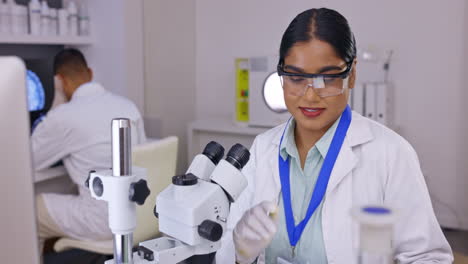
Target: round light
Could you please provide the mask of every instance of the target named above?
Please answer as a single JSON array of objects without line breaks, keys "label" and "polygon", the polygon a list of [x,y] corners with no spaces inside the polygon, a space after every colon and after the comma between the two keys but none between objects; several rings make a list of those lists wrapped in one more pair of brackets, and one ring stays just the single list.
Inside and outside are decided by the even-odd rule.
[{"label": "round light", "polygon": [[272,72],[266,79],[264,83],[263,90],[263,97],[266,104],[271,110],[278,113],[282,113],[287,111],[286,105],[284,99],[283,90],[280,78],[277,72]]}]

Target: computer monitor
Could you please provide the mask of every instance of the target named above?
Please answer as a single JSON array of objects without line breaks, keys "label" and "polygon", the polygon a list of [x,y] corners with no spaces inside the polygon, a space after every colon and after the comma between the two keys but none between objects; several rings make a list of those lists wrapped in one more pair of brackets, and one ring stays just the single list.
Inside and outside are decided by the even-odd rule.
[{"label": "computer monitor", "polygon": [[27,86],[28,109],[30,111],[40,111],[44,109],[45,107],[45,93],[44,88],[40,79],[36,73],[28,69],[26,72]]},{"label": "computer monitor", "polygon": [[27,77],[27,87],[28,107],[30,119],[31,133],[37,125],[51,108],[54,97],[54,83],[52,62],[50,58],[30,59],[23,59],[27,69],[26,79]]},{"label": "computer monitor", "polygon": [[0,147],[0,166],[2,186],[0,193],[0,232],[2,236],[0,244],[0,258],[2,263],[26,263],[39,264],[39,259],[35,206],[35,200],[33,188],[33,181],[28,113],[26,90],[26,69],[23,61],[16,57],[0,57],[0,114],[1,118]]},{"label": "computer monitor", "polygon": [[28,108],[30,115],[30,121],[31,133],[38,124],[44,117],[46,113],[46,93],[40,78],[36,73],[28,69],[26,72],[26,84],[27,88]]}]

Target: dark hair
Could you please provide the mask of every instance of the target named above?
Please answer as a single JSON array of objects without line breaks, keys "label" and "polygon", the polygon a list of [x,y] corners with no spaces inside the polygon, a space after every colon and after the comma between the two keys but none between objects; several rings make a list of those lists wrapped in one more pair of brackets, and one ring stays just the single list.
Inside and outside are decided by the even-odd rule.
[{"label": "dark hair", "polygon": [[65,49],[59,52],[55,57],[53,66],[54,74],[58,73],[67,75],[74,74],[79,74],[87,72],[88,66],[86,60],[83,54],[77,49],[69,48],[70,49]]},{"label": "dark hair", "polygon": [[356,56],[356,44],[354,36],[346,19],[346,18],[336,11],[331,9],[323,8],[318,9],[310,9],[303,12],[296,16],[290,24],[283,35],[280,47],[280,56],[279,63],[284,64],[284,59],[287,55],[291,47],[297,43],[301,43],[307,42],[315,38],[328,43],[334,48],[338,56],[344,60],[348,65],[352,62]]}]

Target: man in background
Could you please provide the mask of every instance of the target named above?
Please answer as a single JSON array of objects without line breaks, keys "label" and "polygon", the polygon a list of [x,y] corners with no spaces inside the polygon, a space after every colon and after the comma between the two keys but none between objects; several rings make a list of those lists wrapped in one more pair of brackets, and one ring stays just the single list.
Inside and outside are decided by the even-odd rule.
[{"label": "man in background", "polygon": [[81,52],[75,49],[64,49],[56,55],[54,61],[54,72],[56,79],[60,81],[67,102],[56,107],[49,112],[42,122],[38,124],[32,135],[32,148],[34,169],[38,171],[46,169],[60,161],[62,161],[71,179],[78,187],[78,194],[72,195],[45,193],[37,196],[38,233],[42,252],[44,239],[63,236],[83,240],[106,240],[113,236],[108,226],[107,205],[104,201],[98,201],[92,198],[89,191],[84,184],[91,170],[109,169],[111,165],[111,119],[119,117],[130,118],[132,127],[132,145],[143,143],[146,139],[141,115],[135,105],[127,99],[105,90],[103,86],[93,81],[93,74]]}]

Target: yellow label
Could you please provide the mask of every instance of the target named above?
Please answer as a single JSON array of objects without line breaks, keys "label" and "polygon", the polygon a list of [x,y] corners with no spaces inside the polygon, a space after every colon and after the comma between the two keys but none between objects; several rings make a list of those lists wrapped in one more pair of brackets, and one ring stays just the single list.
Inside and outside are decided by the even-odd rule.
[{"label": "yellow label", "polygon": [[249,76],[248,63],[248,59],[243,58],[239,58],[235,61],[236,97],[236,120],[240,122],[248,122],[249,118],[248,93],[249,95]]}]

